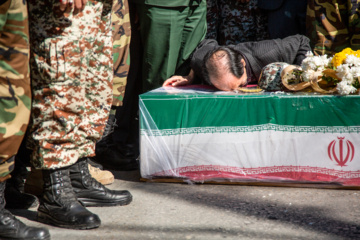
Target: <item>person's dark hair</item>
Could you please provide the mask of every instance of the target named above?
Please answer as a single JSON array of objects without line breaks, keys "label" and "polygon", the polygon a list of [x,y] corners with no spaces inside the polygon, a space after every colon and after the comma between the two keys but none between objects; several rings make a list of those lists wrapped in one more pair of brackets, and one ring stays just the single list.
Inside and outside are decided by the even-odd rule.
[{"label": "person's dark hair", "polygon": [[244,66],[241,61],[243,58],[240,52],[234,48],[233,47],[225,46],[220,46],[207,53],[203,60],[202,68],[203,72],[202,72],[204,80],[209,84],[212,85],[211,81],[210,80],[210,75],[215,78],[219,77],[220,72],[219,74],[216,63],[217,60],[211,57],[215,54],[220,51],[224,51],[226,54],[224,57],[226,58],[226,62],[227,70],[231,72],[232,74],[238,78],[240,78],[244,73]]}]

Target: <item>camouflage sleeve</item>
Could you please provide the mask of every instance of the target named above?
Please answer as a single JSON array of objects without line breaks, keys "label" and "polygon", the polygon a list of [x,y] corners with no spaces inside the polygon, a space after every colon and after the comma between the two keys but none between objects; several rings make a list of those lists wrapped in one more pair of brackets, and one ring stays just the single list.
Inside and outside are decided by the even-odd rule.
[{"label": "camouflage sleeve", "polygon": [[130,23],[130,18],[129,11],[128,0],[113,0],[112,19],[113,41],[114,74],[113,83],[113,106],[121,106],[124,97],[127,78],[128,73],[130,65],[130,57],[129,52],[131,32]]},{"label": "camouflage sleeve", "polygon": [[326,54],[331,55],[342,50],[347,47],[351,47],[353,49],[359,49],[360,43],[360,35],[359,8],[359,3],[349,0],[330,0],[332,1],[324,0],[309,0],[308,4],[306,21],[307,29],[307,36],[310,38],[313,50],[315,54],[320,55]]},{"label": "camouflage sleeve", "polygon": [[13,157],[17,152],[25,133],[30,115],[31,99],[28,63],[28,26],[27,9],[25,1],[21,0],[9,0],[5,1],[0,1],[0,92],[0,183],[10,177],[14,164]]}]

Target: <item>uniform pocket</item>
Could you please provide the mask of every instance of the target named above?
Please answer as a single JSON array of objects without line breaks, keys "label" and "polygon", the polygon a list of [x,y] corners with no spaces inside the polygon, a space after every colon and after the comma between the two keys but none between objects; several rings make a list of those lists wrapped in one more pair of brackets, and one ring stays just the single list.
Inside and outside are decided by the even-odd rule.
[{"label": "uniform pocket", "polygon": [[35,80],[48,83],[57,82],[63,82],[69,80],[73,81],[80,78],[81,60],[80,54],[81,54],[78,41],[66,41],[61,38],[51,38],[53,39],[48,39],[39,47],[38,54],[34,59],[36,59],[36,63],[35,72],[39,73],[40,77]]}]

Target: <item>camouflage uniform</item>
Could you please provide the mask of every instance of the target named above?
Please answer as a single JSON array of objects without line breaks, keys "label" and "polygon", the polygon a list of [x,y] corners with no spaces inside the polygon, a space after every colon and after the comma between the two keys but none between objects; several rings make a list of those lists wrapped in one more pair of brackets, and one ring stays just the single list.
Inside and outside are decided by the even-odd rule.
[{"label": "camouflage uniform", "polygon": [[267,27],[267,18],[265,13],[257,7],[257,0],[251,0],[247,3],[241,3],[240,1],[228,0],[207,0],[207,18],[208,28],[206,38],[209,39],[216,39],[220,45],[227,45],[250,41],[260,41],[268,38]]},{"label": "camouflage uniform", "polygon": [[76,15],[65,14],[59,10],[59,0],[28,0],[31,47],[30,63],[31,71],[33,99],[32,108],[32,121],[30,130],[29,147],[33,149],[32,158],[32,163],[36,168],[51,169],[72,165],[80,158],[94,155],[95,142],[101,138],[107,120],[113,97],[112,84],[113,73],[111,20],[112,0],[90,0],[82,12]]},{"label": "camouflage uniform", "polygon": [[28,53],[29,49],[28,42],[28,24],[26,4],[24,0],[9,0],[0,2],[0,58],[0,144],[0,183],[10,177],[10,173],[14,167],[14,156],[17,152],[26,130],[30,114],[31,96],[29,75],[28,66]]},{"label": "camouflage uniform", "polygon": [[112,17],[113,41],[114,72],[113,85],[113,106],[122,106],[122,102],[124,97],[125,92],[125,88],[127,81],[127,77],[130,66],[130,58],[129,51],[131,36],[131,32],[129,10],[128,0],[114,0],[113,4]]},{"label": "camouflage uniform", "polygon": [[306,22],[307,28],[307,35],[311,40],[312,45],[315,54],[320,55],[326,54],[331,55],[341,51],[345,48],[349,47],[355,50],[360,49],[360,12],[359,7],[360,1],[348,0],[341,0],[337,1],[333,0],[308,0],[307,18]]}]

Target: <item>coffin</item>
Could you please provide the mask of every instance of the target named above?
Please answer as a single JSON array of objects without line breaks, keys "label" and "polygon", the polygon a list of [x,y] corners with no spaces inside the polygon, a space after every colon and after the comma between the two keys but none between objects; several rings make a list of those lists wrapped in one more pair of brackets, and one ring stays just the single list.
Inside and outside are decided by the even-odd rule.
[{"label": "coffin", "polygon": [[310,93],[263,92],[259,93],[240,93],[216,91],[206,86],[193,86],[189,88],[160,88],[140,95],[140,169],[142,178],[149,179],[169,177],[182,179],[186,181],[201,182],[215,181],[291,183],[330,183],[345,186],[360,186],[360,95],[341,96]]}]

